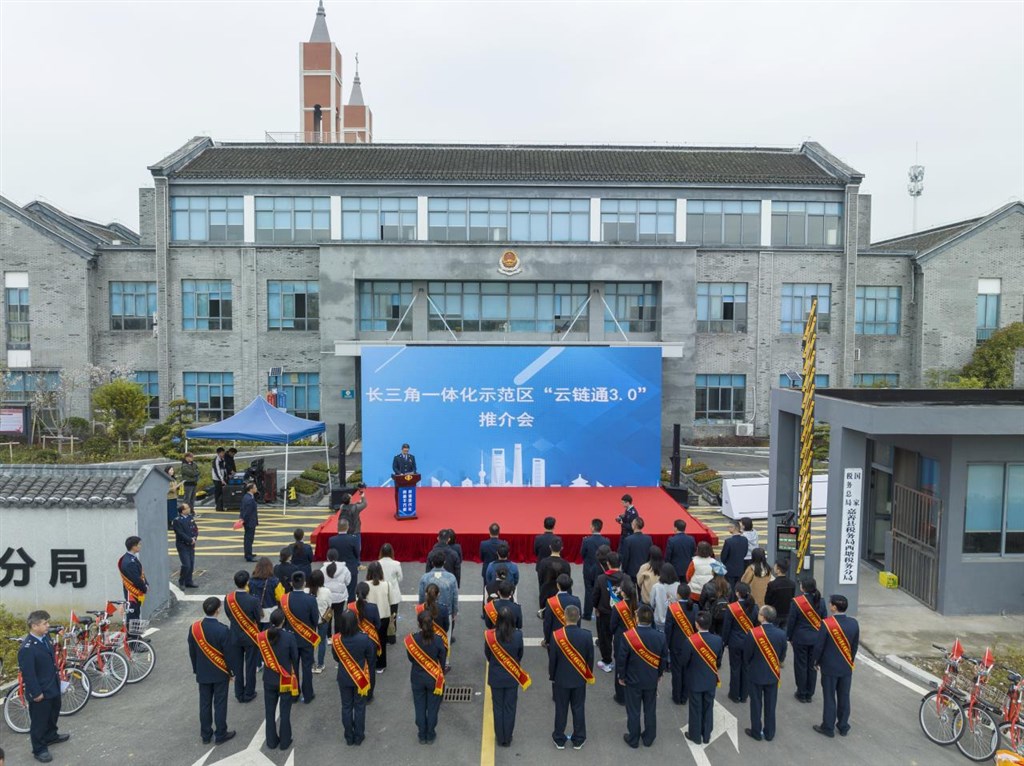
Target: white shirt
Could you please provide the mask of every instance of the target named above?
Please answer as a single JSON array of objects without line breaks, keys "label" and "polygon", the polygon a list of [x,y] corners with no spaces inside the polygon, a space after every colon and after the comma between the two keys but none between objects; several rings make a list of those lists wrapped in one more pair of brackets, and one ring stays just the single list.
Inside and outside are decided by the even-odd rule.
[{"label": "white shirt", "polygon": [[[333,592],[326,586],[319,588],[315,596],[317,603],[321,620],[330,609],[332,605],[334,596]],[[306,587],[303,592],[309,593],[310,589]]]},{"label": "white shirt", "polygon": [[336,566],[335,574],[332,578],[329,574],[330,562],[322,568],[325,579],[325,587],[330,591],[332,604],[337,604],[347,602],[348,598],[348,592],[351,579],[351,575],[347,566],[340,562],[334,562]]},{"label": "white shirt", "polygon": [[401,564],[392,558],[388,557],[384,557],[379,559],[384,575],[384,579],[389,583],[389,591],[390,605],[393,606],[401,603],[402,596],[400,586],[403,576]]}]

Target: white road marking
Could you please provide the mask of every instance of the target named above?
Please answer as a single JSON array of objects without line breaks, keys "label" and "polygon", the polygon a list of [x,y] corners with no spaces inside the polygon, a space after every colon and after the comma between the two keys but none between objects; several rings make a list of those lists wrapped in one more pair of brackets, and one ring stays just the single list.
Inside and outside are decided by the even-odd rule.
[{"label": "white road marking", "polygon": [[[738,726],[737,719],[722,705],[716,699],[714,703],[713,715],[714,722],[711,737],[711,742],[723,735],[727,736],[738,753]],[[686,743],[697,766],[712,766],[705,752],[705,746],[696,744],[686,737]],[[688,730],[688,724],[679,730],[685,734]]]},{"label": "white road marking", "polygon": [[189,602],[201,602],[208,598],[208,595],[192,594],[186,594],[173,583],[170,583],[170,590],[177,600]]},{"label": "white road marking", "polygon": [[883,675],[900,684],[920,695],[924,696],[929,690],[914,683],[885,667],[876,661],[865,655],[861,654],[857,658],[856,662],[865,664]]},{"label": "white road marking", "polygon": [[150,627],[142,634],[142,638],[147,638],[160,630],[160,628]]}]

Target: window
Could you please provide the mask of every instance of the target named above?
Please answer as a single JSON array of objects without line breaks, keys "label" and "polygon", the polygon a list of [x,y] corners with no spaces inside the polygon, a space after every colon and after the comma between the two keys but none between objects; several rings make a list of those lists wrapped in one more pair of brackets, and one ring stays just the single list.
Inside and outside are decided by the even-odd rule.
[{"label": "window", "polygon": [[745,419],[745,375],[707,375],[697,374],[696,379],[696,401],[695,420],[707,423],[721,421],[741,421]]},{"label": "window", "polygon": [[813,298],[817,297],[817,331],[822,334],[830,331],[830,302],[831,284],[824,284],[783,283],[782,287],[781,306],[781,333],[803,334]]},{"label": "window", "polygon": [[[572,332],[589,332],[588,308],[584,308],[588,297],[589,283],[473,282],[432,282],[427,285],[430,300],[428,329],[434,331],[445,331],[445,322],[453,332],[523,332],[566,333],[572,324]],[[573,318],[581,311],[574,325]]]},{"label": "window", "polygon": [[786,202],[772,201],[772,237],[771,241],[773,246],[837,246],[842,244],[842,203],[808,202]]},{"label": "window", "polygon": [[233,372],[185,372],[183,375],[185,399],[194,407],[197,421],[220,421],[234,414]]},{"label": "window", "polygon": [[747,283],[730,283],[702,282],[697,284],[697,331],[715,333],[743,333],[747,331]]},{"label": "window", "polygon": [[319,298],[317,281],[268,281],[268,330],[285,330],[314,331],[319,329]]},{"label": "window", "polygon": [[602,242],[653,242],[667,243],[675,241],[675,200],[622,200],[606,199],[601,201],[601,216]]},{"label": "window", "polygon": [[605,312],[605,332],[618,334],[620,326],[624,332],[653,333],[657,331],[658,309],[656,286],[652,281],[645,283],[605,283],[605,301],[618,323],[612,320],[607,308]]},{"label": "window", "polygon": [[256,230],[256,243],[310,243],[330,240],[330,197],[256,197],[255,202]]},{"label": "window", "polygon": [[416,239],[417,212],[417,200],[413,198],[373,198],[343,197],[341,201],[342,217],[342,238],[346,240],[387,241],[410,241]]},{"label": "window", "polygon": [[183,320],[183,330],[232,330],[232,307],[231,282],[215,280],[182,280]]},{"label": "window", "polygon": [[855,387],[896,388],[899,384],[899,375],[891,373],[858,373],[853,375],[853,383]]},{"label": "window", "polygon": [[159,405],[159,397],[158,374],[156,371],[135,371],[135,382],[141,386],[145,394],[150,397],[148,410],[150,419],[159,420],[160,416]]},{"label": "window", "polygon": [[430,240],[439,241],[541,242],[556,241],[589,241],[589,199],[531,199],[431,198],[428,202],[428,235]]},{"label": "window", "polygon": [[[412,316],[407,310],[412,301],[412,282],[397,282],[367,281],[359,283],[359,325],[361,331],[393,331],[397,328],[407,332],[412,331]],[[400,328],[398,323],[405,317]]]},{"label": "window", "polygon": [[967,553],[991,553],[1003,555],[1024,553],[1024,464],[1016,463],[998,464],[968,464],[963,551]]},{"label": "window", "polygon": [[901,287],[869,286],[857,286],[856,291],[855,320],[855,333],[866,335],[898,335],[900,323]]},{"label": "window", "polygon": [[990,338],[993,332],[999,328],[999,316],[1001,285],[1001,279],[978,279],[977,309],[977,330],[976,339],[979,344]]},{"label": "window", "polygon": [[242,242],[244,237],[243,214],[243,197],[198,197],[172,196],[171,201],[171,240],[176,241]]},{"label": "window", "polygon": [[760,221],[761,205],[760,201],[712,201],[688,200],[686,204],[687,227],[686,232],[687,241],[707,245],[723,244],[728,245],[760,245]]},{"label": "window", "polygon": [[25,350],[30,349],[30,321],[29,288],[25,287],[5,287],[5,298],[6,344],[8,350]]},{"label": "window", "polygon": [[109,282],[111,330],[153,330],[157,306],[157,289],[156,282]]},{"label": "window", "polygon": [[6,390],[2,401],[13,403],[32,403],[36,391],[54,391],[60,384],[60,371],[24,370],[8,370],[6,374]]},{"label": "window", "polygon": [[267,382],[268,388],[277,390],[277,406],[298,417],[316,420],[320,420],[320,392],[319,373],[301,372],[285,372],[280,376],[269,376]]},{"label": "window", "polygon": [[[793,374],[785,373],[779,376],[779,387],[784,388],[801,389],[803,384],[803,376],[795,373]],[[829,388],[829,375],[825,374],[817,374],[815,377],[815,384],[816,388]]]}]

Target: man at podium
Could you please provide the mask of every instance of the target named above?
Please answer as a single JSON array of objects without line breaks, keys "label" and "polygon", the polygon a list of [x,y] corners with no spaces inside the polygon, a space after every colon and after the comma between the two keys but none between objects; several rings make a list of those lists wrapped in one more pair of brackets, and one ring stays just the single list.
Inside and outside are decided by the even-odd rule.
[{"label": "man at podium", "polygon": [[[393,459],[392,468],[392,477],[417,474],[417,469],[415,456],[410,453],[410,448],[408,443],[402,443],[401,450]],[[395,483],[395,494],[396,514],[398,514],[401,506],[400,495],[400,487],[397,481]]]}]

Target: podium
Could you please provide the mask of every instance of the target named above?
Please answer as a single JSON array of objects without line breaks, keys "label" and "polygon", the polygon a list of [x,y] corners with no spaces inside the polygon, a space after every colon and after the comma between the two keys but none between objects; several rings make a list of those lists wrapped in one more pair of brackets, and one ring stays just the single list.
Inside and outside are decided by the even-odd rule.
[{"label": "podium", "polygon": [[407,520],[416,519],[416,486],[422,478],[417,472],[410,474],[396,474],[392,476],[396,490],[396,504],[395,519],[400,520]]}]

